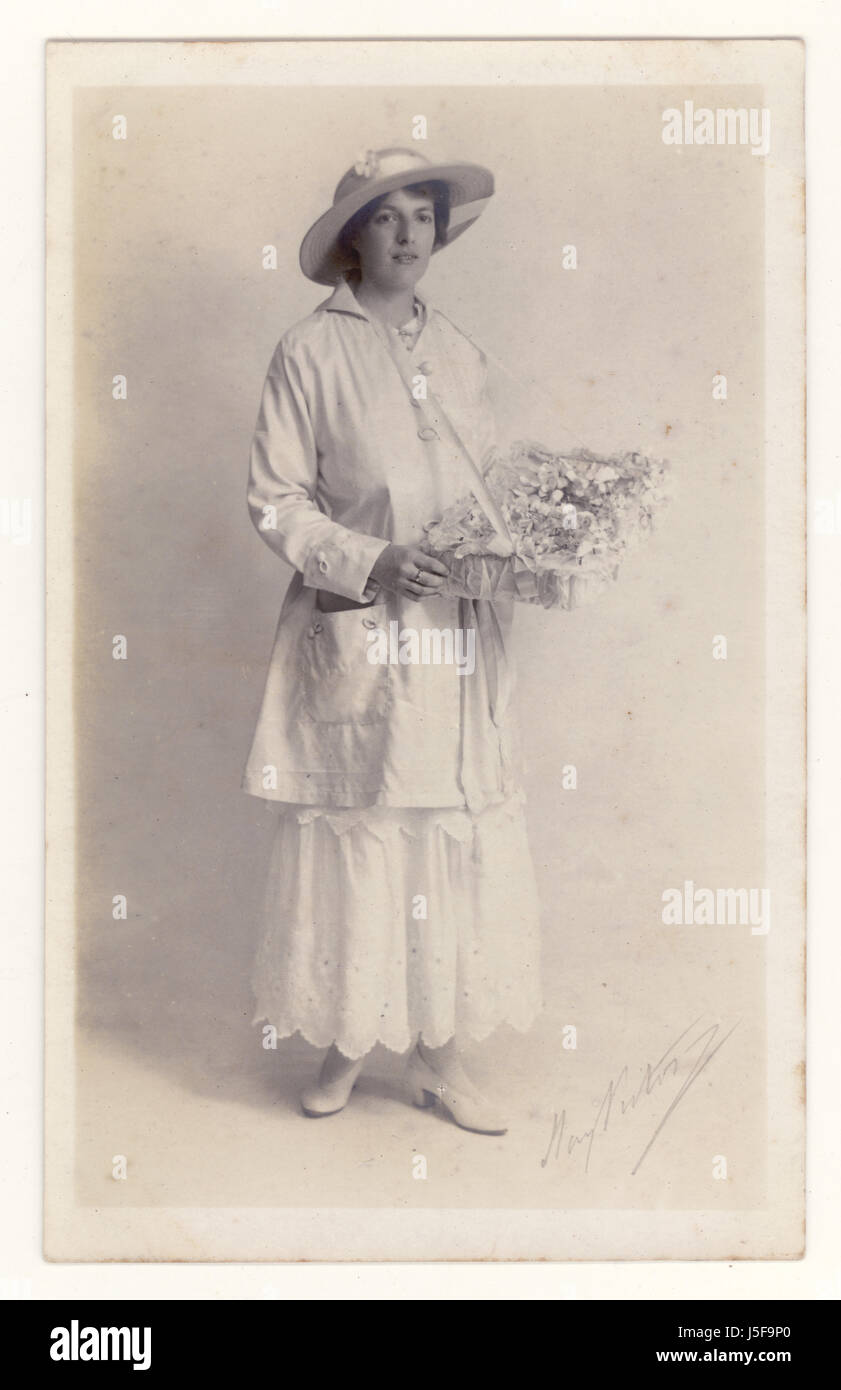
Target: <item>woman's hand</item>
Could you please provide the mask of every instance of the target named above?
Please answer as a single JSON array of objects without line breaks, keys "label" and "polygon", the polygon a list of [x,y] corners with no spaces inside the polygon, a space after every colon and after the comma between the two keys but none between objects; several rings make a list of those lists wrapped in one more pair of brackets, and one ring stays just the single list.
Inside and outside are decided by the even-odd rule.
[{"label": "woman's hand", "polygon": [[446,566],[439,560],[415,546],[404,546],[389,544],[377,559],[371,571],[371,577],[383,587],[415,600],[432,596],[438,592],[448,574]]}]

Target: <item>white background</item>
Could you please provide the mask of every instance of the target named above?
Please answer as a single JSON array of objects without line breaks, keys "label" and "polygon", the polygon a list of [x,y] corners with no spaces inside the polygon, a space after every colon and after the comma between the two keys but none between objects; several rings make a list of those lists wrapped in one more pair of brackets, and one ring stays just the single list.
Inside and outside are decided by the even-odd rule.
[{"label": "white background", "polygon": [[[33,4],[6,28],[3,52],[4,172],[2,204],[5,323],[2,385],[4,445],[0,459],[0,497],[32,497],[33,539],[28,547],[0,538],[0,580],[6,651],[0,695],[0,734],[4,759],[2,836],[5,944],[0,975],[5,1029],[2,1064],[4,1169],[0,1292],[43,1298],[139,1297],[178,1298],[364,1297],[569,1298],[838,1298],[841,1293],[838,1206],[838,1042],[833,1030],[833,992],[839,973],[836,900],[832,875],[840,741],[830,722],[841,697],[837,640],[833,628],[841,566],[841,535],[817,535],[812,524],[817,502],[841,493],[841,471],[830,411],[839,351],[839,303],[833,279],[838,205],[837,111],[833,103],[841,15],[830,3],[670,5],[667,20],[658,4],[601,6],[520,4],[518,29],[511,28],[509,5],[487,3],[471,16],[467,4],[427,2],[420,22],[396,27],[393,4],[322,5],[300,28],[301,7],[276,3],[180,3],[176,14],[168,4],[128,0],[118,9],[92,0],[71,4]],[[414,1266],[48,1265],[41,1258],[41,1041],[43,773],[43,147],[44,43],[48,38],[497,37],[801,37],[806,40],[809,327],[810,714],[809,1163],[808,1257],[788,1264]]]}]

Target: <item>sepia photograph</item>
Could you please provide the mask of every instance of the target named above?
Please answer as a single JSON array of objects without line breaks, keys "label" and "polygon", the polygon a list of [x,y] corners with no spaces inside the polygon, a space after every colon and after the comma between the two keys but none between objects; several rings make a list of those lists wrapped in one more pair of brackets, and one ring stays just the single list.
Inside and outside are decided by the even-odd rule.
[{"label": "sepia photograph", "polygon": [[47,51],[47,897],[45,1258],[56,1261],[798,1260],[804,1252],[805,712],[803,45],[795,39],[50,42]]}]

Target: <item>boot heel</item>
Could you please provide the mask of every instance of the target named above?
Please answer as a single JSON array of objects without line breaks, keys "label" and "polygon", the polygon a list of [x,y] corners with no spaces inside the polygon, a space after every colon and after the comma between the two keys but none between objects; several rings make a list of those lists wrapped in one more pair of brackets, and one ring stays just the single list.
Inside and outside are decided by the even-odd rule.
[{"label": "boot heel", "polygon": [[421,1085],[410,1084],[409,1089],[410,1098],[413,1104],[419,1108],[428,1108],[434,1105],[436,1098],[434,1094],[426,1090]]}]

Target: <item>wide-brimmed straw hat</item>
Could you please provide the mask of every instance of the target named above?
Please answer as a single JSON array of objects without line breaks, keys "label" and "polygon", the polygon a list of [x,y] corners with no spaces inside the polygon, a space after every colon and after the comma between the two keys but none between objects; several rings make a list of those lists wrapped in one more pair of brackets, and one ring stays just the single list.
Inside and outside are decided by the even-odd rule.
[{"label": "wide-brimmed straw hat", "polygon": [[300,268],[308,278],[320,284],[333,285],[356,263],[339,244],[340,233],[349,220],[370,201],[401,187],[435,180],[445,183],[449,192],[450,216],[449,226],[442,244],[449,245],[476,221],[494,190],[493,174],[485,167],[469,163],[434,164],[416,150],[401,148],[388,148],[380,150],[366,150],[343,176],[336,187],[332,207],[317,220],[304,237],[299,254]]}]

